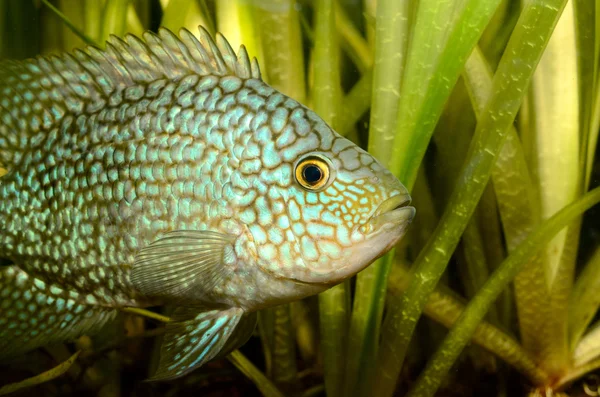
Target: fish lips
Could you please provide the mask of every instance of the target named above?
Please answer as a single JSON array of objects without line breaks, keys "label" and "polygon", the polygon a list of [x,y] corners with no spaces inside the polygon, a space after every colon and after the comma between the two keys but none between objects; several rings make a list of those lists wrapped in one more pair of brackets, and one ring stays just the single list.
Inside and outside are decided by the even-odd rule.
[{"label": "fish lips", "polygon": [[407,192],[402,194],[392,196],[383,202],[376,210],[368,221],[364,224],[360,226],[358,230],[362,233],[366,235],[388,231],[393,231],[394,229],[401,228],[403,232],[414,219],[416,212],[415,208],[409,205],[411,202],[411,197]]}]

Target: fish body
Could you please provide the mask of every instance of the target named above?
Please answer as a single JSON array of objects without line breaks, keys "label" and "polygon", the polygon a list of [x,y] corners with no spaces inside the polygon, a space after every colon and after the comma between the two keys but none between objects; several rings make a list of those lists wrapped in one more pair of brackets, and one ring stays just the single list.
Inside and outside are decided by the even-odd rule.
[{"label": "fish body", "polygon": [[319,293],[353,275],[391,248],[403,235],[414,214],[407,191],[395,177],[366,152],[333,131],[317,114],[262,82],[256,61],[251,61],[242,46],[237,55],[220,35],[215,42],[203,29],[198,38],[183,29],[179,38],[164,28],[158,34],[146,33],[142,40],[130,35],[123,40],[112,37],[104,51],[93,48],[53,57],[0,62],[0,165],[9,170],[0,180],[0,256],[13,263],[0,269],[0,358],[96,331],[124,307],[172,306],[174,322],[168,323],[155,380],[177,377],[243,344],[254,327],[256,310]]}]

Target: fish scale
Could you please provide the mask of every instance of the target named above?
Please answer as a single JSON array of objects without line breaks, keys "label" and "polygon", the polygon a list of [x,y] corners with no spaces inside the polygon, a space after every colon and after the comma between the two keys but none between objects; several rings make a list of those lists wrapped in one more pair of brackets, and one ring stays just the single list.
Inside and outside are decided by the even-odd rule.
[{"label": "fish scale", "polygon": [[[72,339],[81,334],[97,332],[122,307],[174,306],[173,320],[167,326],[155,380],[182,376],[202,364],[241,345],[248,339],[256,322],[256,310],[318,293],[355,274],[399,241],[414,215],[405,187],[370,155],[333,131],[317,114],[262,82],[256,61],[250,60],[243,46],[237,55],[219,34],[215,41],[202,28],[198,37],[183,29],[178,37],[164,28],[157,34],[147,33],[142,37],[111,38],[103,51],[92,47],[53,57],[0,64],[0,163],[10,171],[0,178],[0,257],[9,259],[13,265],[0,268],[0,286],[11,294],[0,295],[0,316],[9,326],[0,332],[0,359],[49,343]],[[24,309],[25,305],[35,304],[35,310]]]}]

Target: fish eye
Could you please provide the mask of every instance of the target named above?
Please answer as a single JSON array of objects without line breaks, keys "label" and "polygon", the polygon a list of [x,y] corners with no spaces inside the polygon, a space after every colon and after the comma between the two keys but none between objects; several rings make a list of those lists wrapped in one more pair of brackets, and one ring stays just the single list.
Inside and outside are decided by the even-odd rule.
[{"label": "fish eye", "polygon": [[295,171],[295,175],[296,179],[301,186],[308,190],[315,191],[324,187],[328,182],[330,175],[330,165],[323,159],[316,156],[310,156],[300,161],[297,165]]}]

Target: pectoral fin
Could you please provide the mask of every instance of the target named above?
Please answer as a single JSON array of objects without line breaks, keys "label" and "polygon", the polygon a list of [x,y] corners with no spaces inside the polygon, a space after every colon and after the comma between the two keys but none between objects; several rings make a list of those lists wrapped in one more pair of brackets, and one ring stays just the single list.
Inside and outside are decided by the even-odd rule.
[{"label": "pectoral fin", "polygon": [[224,357],[231,353],[233,350],[237,349],[246,343],[253,333],[257,323],[257,312],[251,312],[243,315],[235,329],[221,350],[215,358],[220,357]]},{"label": "pectoral fin", "polygon": [[223,310],[213,310],[197,313],[197,309],[183,308],[177,308],[172,316],[174,321],[167,323],[166,331],[161,348],[160,358],[157,372],[148,380],[166,380],[182,376],[217,356],[224,347],[239,323],[244,313],[241,308],[231,308]]},{"label": "pectoral fin", "polygon": [[227,270],[223,263],[225,256],[232,252],[231,243],[234,237],[220,233],[207,231],[174,231],[167,234],[140,251],[135,259],[131,275],[131,279],[134,285],[143,295],[156,297],[161,296],[171,299],[189,300],[205,291],[209,291],[226,276]]}]

